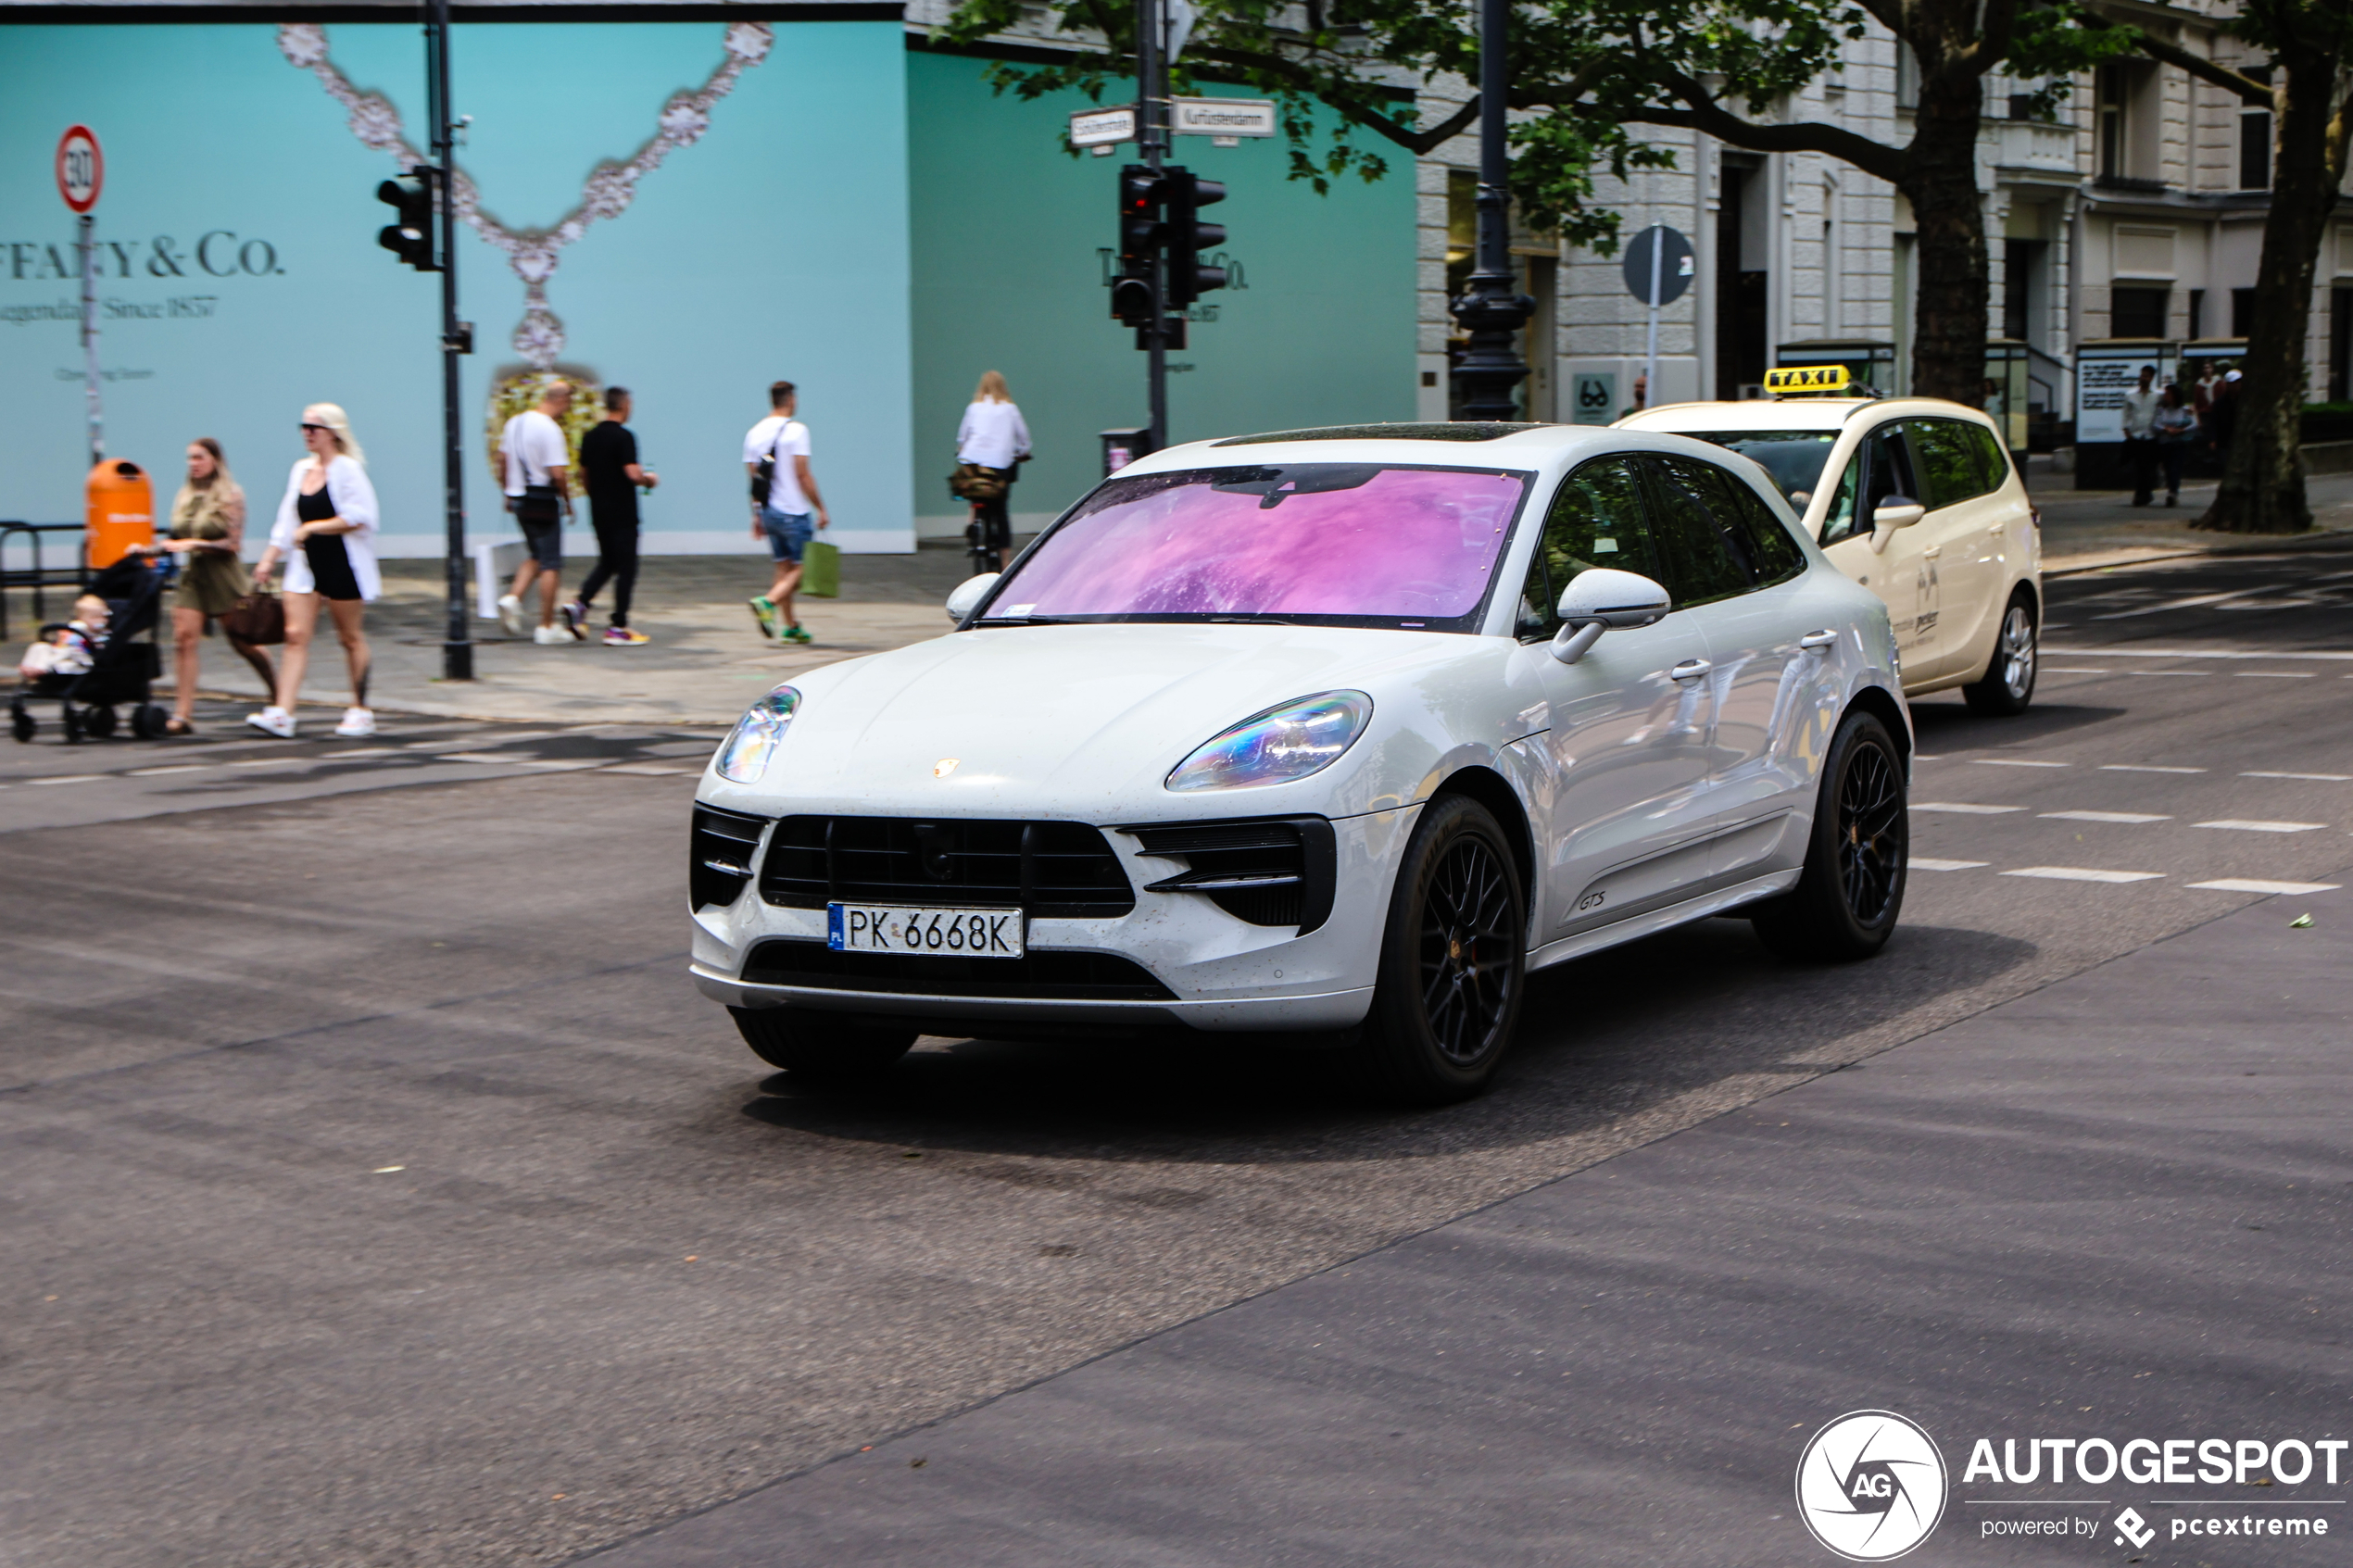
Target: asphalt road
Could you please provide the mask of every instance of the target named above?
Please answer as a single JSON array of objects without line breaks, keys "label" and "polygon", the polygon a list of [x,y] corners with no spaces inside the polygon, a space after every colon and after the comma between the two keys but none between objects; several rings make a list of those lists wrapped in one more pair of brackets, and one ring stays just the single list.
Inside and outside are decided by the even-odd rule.
[{"label": "asphalt road", "polygon": [[1950,868],[1917,873],[1899,938],[1862,967],[1788,968],[1724,920],[1547,972],[1532,990],[1520,1047],[1495,1093],[1443,1113],[1402,1116],[1353,1104],[1315,1060],[926,1041],[880,1094],[813,1097],[763,1073],[683,976],[686,775],[708,736],[422,723],[373,741],[25,747],[0,753],[0,886],[13,919],[1,949],[0,1219],[13,1257],[0,1348],[0,1560],[35,1564],[459,1564],[562,1561],[1673,1134],[2248,905],[2264,895],[2199,883],[2334,883],[2353,854],[2353,641],[2344,606],[2353,551],[2153,564],[2056,583],[2045,686],[2024,721],[1978,721],[1950,698],[1920,703],[1916,853]]}]

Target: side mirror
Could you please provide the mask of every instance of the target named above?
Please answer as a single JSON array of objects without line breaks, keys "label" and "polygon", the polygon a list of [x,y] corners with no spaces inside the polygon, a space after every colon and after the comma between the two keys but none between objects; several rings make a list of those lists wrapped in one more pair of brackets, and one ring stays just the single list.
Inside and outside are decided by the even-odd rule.
[{"label": "side mirror", "polygon": [[1553,656],[1564,663],[1576,664],[1607,629],[1624,630],[1650,625],[1664,618],[1672,608],[1671,597],[1660,584],[1640,574],[1613,569],[1592,568],[1578,573],[1563,592],[1556,611],[1565,623],[1550,646]]},{"label": "side mirror", "polygon": [[999,579],[1000,573],[989,572],[968,578],[952,591],[946,601],[946,611],[951,621],[961,623],[979,604]]},{"label": "side mirror", "polygon": [[1924,519],[1926,509],[1921,504],[1910,497],[1899,495],[1890,495],[1873,511],[1874,529],[1889,529],[1911,526]]}]

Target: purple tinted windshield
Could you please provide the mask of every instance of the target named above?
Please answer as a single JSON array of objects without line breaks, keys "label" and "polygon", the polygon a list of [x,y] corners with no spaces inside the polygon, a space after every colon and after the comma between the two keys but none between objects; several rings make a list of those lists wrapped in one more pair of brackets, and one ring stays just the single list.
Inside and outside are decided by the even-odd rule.
[{"label": "purple tinted windshield", "polygon": [[1307,616],[1440,621],[1466,617],[1478,608],[1529,483],[1525,473],[1369,465],[1291,464],[1114,479],[1047,537],[998,591],[984,619],[1114,616]]}]

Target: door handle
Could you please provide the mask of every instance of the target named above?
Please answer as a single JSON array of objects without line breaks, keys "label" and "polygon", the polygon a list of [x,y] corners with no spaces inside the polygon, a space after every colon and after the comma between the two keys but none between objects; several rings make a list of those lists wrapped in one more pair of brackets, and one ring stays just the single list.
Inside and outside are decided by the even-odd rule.
[{"label": "door handle", "polygon": [[1701,659],[1692,659],[1680,662],[1669,671],[1670,678],[1679,681],[1695,680],[1710,672],[1714,667],[1711,661]]},{"label": "door handle", "polygon": [[1838,641],[1838,634],[1835,631],[1825,629],[1806,633],[1798,640],[1798,646],[1803,649],[1815,650],[1826,650]]}]

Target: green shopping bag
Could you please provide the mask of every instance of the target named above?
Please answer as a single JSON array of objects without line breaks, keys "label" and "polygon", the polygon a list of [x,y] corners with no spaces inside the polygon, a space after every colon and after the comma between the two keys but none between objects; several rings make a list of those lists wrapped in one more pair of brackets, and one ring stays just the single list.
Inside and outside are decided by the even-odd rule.
[{"label": "green shopping bag", "polygon": [[804,547],[802,579],[799,591],[815,597],[838,598],[840,579],[840,553],[837,546],[829,543],[812,541]]}]

